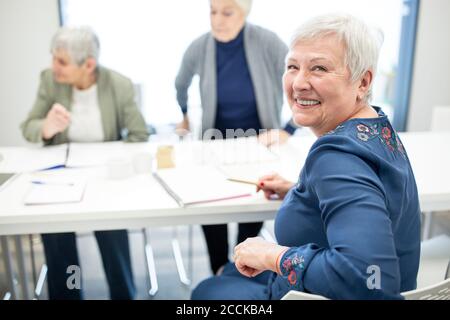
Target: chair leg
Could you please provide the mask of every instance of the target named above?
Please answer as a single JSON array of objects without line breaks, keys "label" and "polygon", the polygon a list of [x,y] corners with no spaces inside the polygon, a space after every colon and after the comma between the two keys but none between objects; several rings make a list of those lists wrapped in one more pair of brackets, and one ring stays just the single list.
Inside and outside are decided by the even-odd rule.
[{"label": "chair leg", "polygon": [[446,279],[450,278],[450,259],[449,261],[446,272],[445,276],[445,280]]},{"label": "chair leg", "polygon": [[144,241],[144,247],[147,267],[147,271],[149,279],[150,285],[149,295],[153,297],[154,296],[156,295],[159,289],[155,265],[153,250],[148,239],[147,230],[144,228],[142,229]]},{"label": "chair leg", "polygon": [[433,213],[431,210],[430,212],[426,212],[424,213],[423,232],[422,240],[426,240],[430,238],[432,230],[432,223]]},{"label": "chair leg", "polygon": [[183,261],[180,247],[178,239],[177,230],[175,226],[174,228],[174,234],[172,238],[172,246],[176,264],[177,269],[179,276],[180,281],[185,285],[189,287],[191,283],[191,281],[187,276]]},{"label": "chair leg", "polygon": [[31,262],[31,268],[32,274],[33,286],[36,287],[37,283],[36,266],[35,255],[33,241],[33,235],[29,234],[28,237],[29,246]]},{"label": "chair leg", "polygon": [[28,279],[26,269],[24,253],[23,249],[21,236],[17,235],[18,236],[14,236],[16,248],[16,256],[19,273],[20,282],[22,290],[22,297],[26,300],[30,300],[31,298],[29,290]]},{"label": "chair leg", "polygon": [[5,296],[5,298],[16,300],[17,298],[17,294],[15,286],[16,281],[14,275],[12,263],[11,253],[10,250],[7,236],[1,236],[0,238],[4,263],[5,265],[5,270],[7,275],[9,288],[9,292]]},{"label": "chair leg", "polygon": [[48,268],[46,264],[43,264],[38,278],[37,281],[34,292],[35,298],[35,299],[39,299],[42,293],[42,292],[45,282],[47,276]]},{"label": "chair leg", "polygon": [[33,235],[29,235],[28,237],[29,241],[30,253],[31,262],[32,274],[34,290],[34,300],[38,300],[40,298],[45,282],[47,275],[48,268],[46,264],[43,264],[40,271],[39,276],[37,276],[36,260],[35,255],[33,239]]},{"label": "chair leg", "polygon": [[263,227],[260,232],[262,237],[267,241],[274,243],[278,243],[276,241],[268,230],[264,227]]},{"label": "chair leg", "polygon": [[191,281],[192,283],[193,277],[193,227],[194,226],[190,225],[188,227],[188,247],[189,245],[188,252],[188,266],[189,278]]}]

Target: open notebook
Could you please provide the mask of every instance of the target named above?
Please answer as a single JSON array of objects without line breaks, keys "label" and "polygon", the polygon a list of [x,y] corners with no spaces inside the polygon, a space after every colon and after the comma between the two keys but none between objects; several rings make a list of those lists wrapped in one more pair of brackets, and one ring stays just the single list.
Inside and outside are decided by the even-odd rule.
[{"label": "open notebook", "polygon": [[51,168],[60,167],[64,165],[66,161],[68,148],[68,144],[61,144],[63,145],[41,147],[33,146],[25,148],[21,147],[11,147],[3,149],[1,157],[4,159],[0,163],[0,173],[12,173],[31,172],[43,170]]},{"label": "open notebook", "polygon": [[181,206],[211,202],[237,198],[251,196],[256,187],[228,181],[226,176],[213,166],[194,166],[192,167],[184,167],[159,170],[153,174],[155,178],[176,201]]}]

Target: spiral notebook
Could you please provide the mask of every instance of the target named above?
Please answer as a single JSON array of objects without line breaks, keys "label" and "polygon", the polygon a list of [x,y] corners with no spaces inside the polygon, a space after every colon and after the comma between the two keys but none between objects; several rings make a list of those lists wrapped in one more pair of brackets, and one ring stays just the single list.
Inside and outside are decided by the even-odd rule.
[{"label": "spiral notebook", "polygon": [[208,166],[198,166],[194,167],[188,167],[164,169],[155,172],[154,177],[162,186],[174,199],[181,207],[191,205],[225,200],[251,196],[255,190],[254,186],[234,182],[227,180],[227,176],[214,167]]}]

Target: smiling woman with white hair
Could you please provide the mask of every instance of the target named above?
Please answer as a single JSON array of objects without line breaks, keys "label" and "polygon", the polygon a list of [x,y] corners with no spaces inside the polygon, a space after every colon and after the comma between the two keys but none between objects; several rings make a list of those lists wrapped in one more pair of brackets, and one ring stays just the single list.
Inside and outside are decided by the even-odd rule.
[{"label": "smiling woman with white hair", "polygon": [[[282,85],[282,77],[284,70],[284,61],[288,48],[276,34],[263,28],[246,22],[252,4],[252,0],[210,0],[210,13],[211,31],[198,38],[190,45],[185,53],[175,82],[178,103],[184,115],[183,121],[178,125],[178,129],[183,132],[191,128],[187,117],[188,93],[194,75],[199,75],[201,104],[203,110],[202,129],[203,133],[214,132],[214,137],[232,138],[239,135],[259,135],[260,141],[267,144],[284,140],[297,129],[293,123],[289,122],[281,129],[281,111],[283,102]],[[215,274],[228,260],[227,225],[215,225],[203,227],[210,257],[211,269]],[[257,236],[263,223],[239,224],[238,243],[251,236]]]},{"label": "smiling woman with white hair", "polygon": [[309,151],[298,181],[294,184],[273,173],[260,179],[260,188],[269,200],[274,193],[284,200],[275,220],[275,233],[277,244],[258,238],[251,238],[236,246],[234,252],[234,264],[227,264],[221,276],[205,280],[193,292],[192,299],[281,299],[290,289],[324,296],[331,299],[402,299],[401,292],[415,289],[420,252],[420,211],[417,189],[412,169],[405,150],[397,134],[381,109],[369,104],[371,88],[377,65],[380,39],[365,23],[350,15],[324,15],[313,19],[301,26],[294,35],[286,61],[284,80],[284,91],[297,124],[310,128],[318,138]]}]

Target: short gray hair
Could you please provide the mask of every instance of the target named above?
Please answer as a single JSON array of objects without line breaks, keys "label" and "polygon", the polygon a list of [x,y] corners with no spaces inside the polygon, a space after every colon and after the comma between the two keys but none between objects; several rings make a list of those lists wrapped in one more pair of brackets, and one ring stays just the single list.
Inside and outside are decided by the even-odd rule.
[{"label": "short gray hair", "polygon": [[[372,70],[374,77],[377,68],[379,52],[384,38],[382,31],[378,29],[370,27],[360,19],[348,14],[329,14],[318,16],[308,21],[299,27],[295,32],[292,38],[290,46],[291,49],[299,42],[303,40],[310,40],[324,37],[330,35],[336,35],[340,41],[342,41],[346,48],[345,63],[348,67],[350,71],[352,82],[360,79],[368,70]],[[365,98],[365,102],[369,102],[372,96],[372,82],[371,86]]]},{"label": "short gray hair", "polygon": [[76,65],[81,65],[89,58],[93,58],[98,62],[100,47],[99,39],[93,30],[89,27],[85,26],[79,27],[61,27],[54,36],[51,43],[51,51],[52,55],[56,50],[62,49],[67,50],[67,52]]},{"label": "short gray hair", "polygon": [[247,16],[248,16],[251,10],[252,4],[252,0],[234,0],[238,6],[242,8],[246,15]]}]

